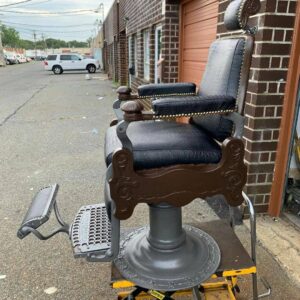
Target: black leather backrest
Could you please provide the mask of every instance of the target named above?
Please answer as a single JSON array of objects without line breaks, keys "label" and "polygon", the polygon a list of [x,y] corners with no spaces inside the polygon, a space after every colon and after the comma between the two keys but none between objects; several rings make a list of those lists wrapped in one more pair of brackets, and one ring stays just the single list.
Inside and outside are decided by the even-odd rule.
[{"label": "black leather backrest", "polygon": [[[221,95],[233,97],[238,100],[238,95],[241,76],[241,71],[243,63],[245,44],[245,40],[242,36],[236,38],[220,39],[213,42],[210,48],[208,60],[204,74],[200,85],[199,94],[204,96]],[[195,124],[199,125],[203,129],[205,130],[217,140],[222,141],[231,135],[233,130],[233,122],[219,115],[213,116],[205,116],[193,118]]]},{"label": "black leather backrest", "polygon": [[243,62],[243,58],[245,42],[245,38],[229,38],[227,39],[220,39],[213,42],[210,48],[207,65],[200,85],[199,94],[204,96],[211,95],[222,95],[231,96],[237,99],[238,89],[239,87],[241,70]]}]

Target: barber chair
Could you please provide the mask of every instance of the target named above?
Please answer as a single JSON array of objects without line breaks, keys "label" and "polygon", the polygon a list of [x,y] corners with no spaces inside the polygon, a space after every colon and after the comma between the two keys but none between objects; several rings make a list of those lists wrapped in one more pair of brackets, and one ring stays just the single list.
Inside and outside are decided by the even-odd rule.
[{"label": "barber chair", "polygon": [[[54,185],[42,189],[36,196],[18,232],[18,237],[23,238],[31,232],[41,239],[47,239],[59,232],[66,232],[71,240],[75,257],[83,257],[92,262],[112,262],[124,280],[132,282],[143,290],[174,291],[192,288],[197,295],[200,285],[217,271],[222,257],[218,244],[213,237],[204,231],[192,225],[182,225],[181,207],[186,205],[198,197],[203,198],[221,193],[231,207],[240,206],[246,199],[251,208],[251,203],[242,191],[245,184],[247,171],[244,161],[244,147],[242,137],[244,120],[243,113],[246,90],[253,47],[253,36],[255,29],[248,26],[248,17],[258,12],[261,3],[257,0],[234,0],[229,5],[225,14],[225,26],[231,30],[244,30],[242,34],[219,39],[212,43],[206,68],[198,93],[195,84],[189,83],[147,85],[139,87],[137,96],[132,95],[126,86],[119,89],[119,100],[113,105],[117,112],[118,118],[107,131],[105,141],[105,156],[107,167],[104,199],[106,203],[86,206],[80,209],[71,226],[67,225],[60,216],[55,200],[58,186]],[[149,207],[150,225],[128,231],[120,230],[120,221],[131,217],[135,207],[140,203],[146,203]],[[61,227],[48,236],[44,236],[36,229],[48,220],[53,207]],[[180,123],[169,120],[183,116],[191,118],[188,124]],[[143,99],[150,99],[147,105],[152,107],[150,111],[144,109]],[[257,299],[256,277],[254,277],[254,299]]]}]

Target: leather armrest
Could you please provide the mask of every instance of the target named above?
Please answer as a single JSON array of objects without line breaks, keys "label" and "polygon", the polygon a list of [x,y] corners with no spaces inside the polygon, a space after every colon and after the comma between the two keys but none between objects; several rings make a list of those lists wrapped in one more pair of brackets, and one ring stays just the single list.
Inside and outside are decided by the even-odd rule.
[{"label": "leather armrest", "polygon": [[151,97],[169,95],[188,95],[195,94],[196,92],[196,85],[193,83],[166,83],[164,84],[153,84],[143,85],[138,87],[138,93],[139,97]]},{"label": "leather armrest", "polygon": [[228,96],[188,96],[184,97],[173,97],[154,100],[152,103],[152,108],[154,112],[155,116],[188,115],[195,115],[201,113],[210,113],[215,114],[229,112],[234,111],[236,107],[236,101],[234,97]]}]

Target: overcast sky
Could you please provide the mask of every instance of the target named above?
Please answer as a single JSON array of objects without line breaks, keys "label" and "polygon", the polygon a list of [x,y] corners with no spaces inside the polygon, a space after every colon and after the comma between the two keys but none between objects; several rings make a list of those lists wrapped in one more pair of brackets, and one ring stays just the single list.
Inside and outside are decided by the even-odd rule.
[{"label": "overcast sky", "polygon": [[[58,38],[66,40],[73,40],[86,41],[93,33],[92,32],[95,27],[95,23],[97,19],[100,20],[102,14],[89,11],[85,12],[77,12],[81,10],[96,10],[102,2],[104,6],[104,15],[106,16],[114,0],[102,0],[98,1],[94,0],[0,0],[0,21],[5,25],[13,27],[19,32],[22,38],[33,40],[33,30],[35,30],[37,35],[37,39],[41,39],[42,33],[47,38]],[[17,5],[2,7],[4,5],[14,3],[28,1]],[[75,11],[75,13],[69,14],[63,14],[67,11]],[[52,14],[57,12],[61,14]]]}]

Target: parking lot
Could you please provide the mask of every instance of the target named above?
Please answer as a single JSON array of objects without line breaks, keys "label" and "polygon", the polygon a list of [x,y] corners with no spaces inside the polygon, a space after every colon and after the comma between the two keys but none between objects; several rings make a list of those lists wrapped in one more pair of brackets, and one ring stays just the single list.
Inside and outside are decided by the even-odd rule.
[{"label": "parking lot", "polygon": [[[42,62],[32,62],[29,64],[15,65],[0,69],[0,137],[1,145],[0,149],[1,169],[0,178],[1,186],[0,225],[0,299],[61,299],[88,300],[93,299],[110,300],[115,299],[116,294],[110,287],[110,264],[87,263],[83,260],[73,258],[71,246],[68,238],[65,234],[58,235],[48,241],[40,242],[31,235],[21,241],[15,235],[35,192],[41,187],[56,182],[61,184],[57,199],[63,218],[70,223],[80,206],[93,203],[102,202],[103,185],[105,170],[103,148],[105,131],[113,117],[112,102],[116,96],[115,87],[111,81],[107,80],[105,75],[98,72],[92,75],[90,80],[86,80],[86,72],[75,72],[58,75],[43,70]],[[268,279],[274,291],[270,299],[279,300],[298,300],[300,293],[272,257],[259,245],[258,253],[259,273]],[[216,218],[215,214],[204,201],[198,200],[184,208],[184,219],[193,222]],[[147,223],[147,208],[140,204],[129,222],[123,222],[122,226],[135,227]],[[242,300],[250,299],[250,290],[249,281],[242,280],[242,294],[237,298]],[[243,242],[248,246],[248,231],[243,225],[237,229]],[[57,225],[52,217],[42,232],[48,232]]]}]

